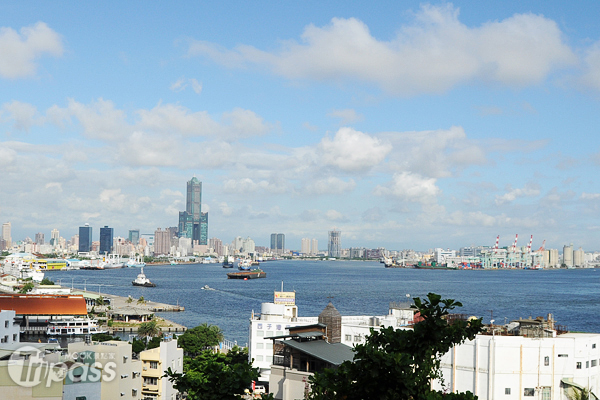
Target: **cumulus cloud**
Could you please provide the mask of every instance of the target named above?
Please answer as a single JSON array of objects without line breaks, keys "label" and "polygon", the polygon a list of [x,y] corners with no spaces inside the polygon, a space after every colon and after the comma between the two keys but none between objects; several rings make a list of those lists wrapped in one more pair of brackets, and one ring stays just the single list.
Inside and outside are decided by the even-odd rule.
[{"label": "cumulus cloud", "polygon": [[350,128],[340,128],[336,133],[333,139],[325,138],[321,141],[319,148],[323,162],[327,164],[348,172],[366,172],[374,166],[382,162],[391,151],[393,147],[388,143],[383,143],[380,139],[368,135]]},{"label": "cumulus cloud", "polygon": [[341,110],[334,110],[327,114],[329,117],[338,118],[340,119],[340,125],[347,125],[364,120],[364,116],[358,113],[353,109],[343,109]]},{"label": "cumulus cloud", "polygon": [[597,91],[600,90],[600,41],[594,44],[586,50],[583,61],[584,63],[584,72],[580,79],[580,84],[585,88],[595,90]]},{"label": "cumulus cloud", "polygon": [[259,192],[282,193],[288,191],[288,183],[282,180],[277,181],[259,180],[256,181],[250,178],[242,178],[240,179],[228,179],[223,182],[223,191],[226,193],[248,193]]},{"label": "cumulus cloud", "polygon": [[319,179],[313,182],[309,183],[306,187],[306,192],[309,194],[339,194],[352,191],[356,186],[355,180],[351,179],[345,181],[337,177],[330,176],[324,179]]},{"label": "cumulus cloud", "polygon": [[12,28],[4,27],[0,28],[0,73],[0,77],[12,79],[22,78],[35,75],[37,67],[37,61],[42,55],[47,54],[57,57],[62,56],[64,50],[61,36],[41,21],[31,26],[21,28],[19,33]]},{"label": "cumulus cloud", "polygon": [[223,216],[231,216],[233,212],[233,210],[227,203],[223,202],[222,202],[218,204],[219,210]]},{"label": "cumulus cloud", "polygon": [[419,175],[408,172],[395,173],[391,181],[388,185],[378,185],[374,190],[374,195],[387,196],[392,196],[407,201],[423,203],[433,203],[441,191],[436,185],[436,179],[432,178],[426,178]]},{"label": "cumulus cloud", "polygon": [[331,210],[327,210],[325,214],[326,219],[330,220],[331,221],[342,221],[346,219],[342,213],[336,210],[330,209]]},{"label": "cumulus cloud", "polygon": [[487,162],[484,150],[480,145],[468,139],[463,127],[454,126],[449,129],[443,129],[432,131],[406,132],[394,132],[378,135],[392,144],[396,150],[389,158],[391,163],[396,170],[403,171],[411,171],[418,174],[435,178],[450,177],[453,169],[466,167],[472,165],[481,165]]},{"label": "cumulus cloud", "polygon": [[600,193],[589,193],[583,192],[581,195],[581,199],[584,200],[595,200],[600,199]]},{"label": "cumulus cloud", "polygon": [[527,197],[534,197],[539,195],[540,193],[539,185],[535,184],[528,184],[523,188],[516,188],[508,187],[508,191],[504,194],[500,196],[496,196],[495,201],[496,205],[501,205],[512,202],[518,198]]},{"label": "cumulus cloud", "polygon": [[12,120],[14,128],[21,131],[29,131],[32,125],[38,123],[38,113],[36,107],[30,104],[17,101],[12,101],[12,102],[3,104],[0,113],[0,120]]},{"label": "cumulus cloud", "polygon": [[376,84],[385,91],[401,95],[444,92],[461,83],[472,81],[484,81],[519,87],[540,83],[556,69],[575,64],[576,57],[564,41],[562,33],[555,22],[541,15],[517,14],[501,21],[487,22],[478,27],[470,27],[460,22],[458,9],[450,4],[440,6],[425,5],[416,13],[413,24],[401,27],[396,37],[389,41],[383,41],[374,37],[365,23],[355,18],[333,18],[328,26],[320,27],[309,25],[305,29],[299,41],[287,40],[278,51],[267,52],[248,45],[241,45],[231,50],[203,41],[191,42],[188,53],[192,55],[203,55],[227,67],[241,67],[251,63],[265,66],[277,74],[291,79],[336,80],[356,79]]}]

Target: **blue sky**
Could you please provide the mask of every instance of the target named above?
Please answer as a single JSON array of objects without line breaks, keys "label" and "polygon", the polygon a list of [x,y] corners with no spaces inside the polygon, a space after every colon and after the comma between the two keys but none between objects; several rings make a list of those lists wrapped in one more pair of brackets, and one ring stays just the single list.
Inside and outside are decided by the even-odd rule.
[{"label": "blue sky", "polygon": [[328,229],[342,230],[342,247],[383,247],[394,249],[492,245],[499,234],[501,245],[510,245],[518,232],[523,246],[533,234],[534,245],[560,248],[569,242],[588,251],[598,249],[600,141],[597,132],[600,121],[600,4],[594,1],[578,2],[576,7],[560,1],[490,2],[254,2],[102,3],[18,1],[0,3],[0,222],[12,222],[14,240],[57,229],[68,239],[84,224],[115,227],[115,234],[125,236],[130,228],[147,232],[177,224],[177,212],[185,208],[185,182],[195,175],[203,182],[203,210],[209,212],[209,235],[230,243],[234,236],[252,237],[258,245],[267,245],[271,232],[285,232],[288,248],[299,248],[301,237],[317,238],[324,249]]}]

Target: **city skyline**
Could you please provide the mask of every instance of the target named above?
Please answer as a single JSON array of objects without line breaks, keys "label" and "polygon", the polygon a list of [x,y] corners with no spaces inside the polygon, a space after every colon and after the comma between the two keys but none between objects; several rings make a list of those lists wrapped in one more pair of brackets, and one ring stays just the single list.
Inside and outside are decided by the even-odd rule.
[{"label": "city skyline", "polygon": [[424,249],[492,245],[499,234],[503,246],[510,246],[515,235],[534,236],[533,247],[561,248],[570,242],[589,250],[598,249],[600,183],[595,179],[600,167],[600,137],[594,133],[600,117],[600,27],[595,20],[600,8],[598,2],[504,2],[497,4],[463,2],[381,2],[377,5],[334,2],[231,4],[82,4],[77,2],[35,3],[8,1],[0,6],[0,222],[10,224],[12,241],[57,229],[67,239],[88,222],[96,236],[102,226],[113,227],[115,235],[126,237],[129,230],[148,232],[177,225],[179,214],[187,207],[184,183],[195,177],[202,183],[201,221],[211,220],[203,240],[251,237],[267,245],[272,232],[284,232],[286,247],[300,249],[303,237],[327,243],[329,230],[340,229],[344,248]]}]

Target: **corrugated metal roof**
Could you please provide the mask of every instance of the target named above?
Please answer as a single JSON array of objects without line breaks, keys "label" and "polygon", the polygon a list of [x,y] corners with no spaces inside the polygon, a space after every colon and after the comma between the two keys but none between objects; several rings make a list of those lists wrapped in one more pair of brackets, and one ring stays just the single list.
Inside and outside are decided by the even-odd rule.
[{"label": "corrugated metal roof", "polygon": [[289,346],[309,355],[334,365],[339,365],[348,360],[349,361],[353,359],[354,353],[351,347],[341,343],[329,343],[323,340],[317,340],[301,342],[293,340],[281,341],[288,346]]},{"label": "corrugated metal roof", "polygon": [[85,299],[80,295],[39,295],[17,294],[0,294],[0,310],[14,310],[17,315],[87,315],[87,309]]}]

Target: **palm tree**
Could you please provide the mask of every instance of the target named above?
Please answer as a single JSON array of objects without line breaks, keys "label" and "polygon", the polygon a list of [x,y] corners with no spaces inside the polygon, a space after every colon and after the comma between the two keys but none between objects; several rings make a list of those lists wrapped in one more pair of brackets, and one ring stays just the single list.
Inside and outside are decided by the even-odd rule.
[{"label": "palm tree", "polygon": [[137,304],[145,304],[146,301],[145,300],[143,296],[139,296],[141,297],[137,300]]},{"label": "palm tree", "polygon": [[153,321],[146,322],[139,325],[137,335],[143,338],[162,336],[162,331],[155,320],[151,320]]},{"label": "palm tree", "polygon": [[567,396],[569,400],[590,400],[591,389],[587,388],[582,388],[572,387],[570,392]]}]

